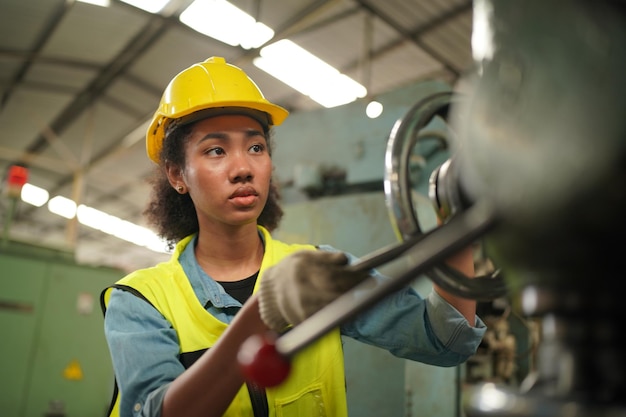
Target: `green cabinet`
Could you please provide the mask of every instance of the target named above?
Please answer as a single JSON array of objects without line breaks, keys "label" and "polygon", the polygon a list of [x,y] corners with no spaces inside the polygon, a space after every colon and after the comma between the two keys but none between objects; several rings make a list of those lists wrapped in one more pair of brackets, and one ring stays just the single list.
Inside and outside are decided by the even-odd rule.
[{"label": "green cabinet", "polygon": [[80,417],[101,417],[106,415],[113,387],[113,375],[110,358],[103,332],[103,319],[99,304],[99,294],[102,288],[116,281],[124,275],[122,271],[106,268],[98,268],[77,264],[60,258],[29,254],[22,249],[20,254],[0,252],[0,326],[3,336],[0,345],[0,414],[9,417],[36,417],[49,416]]}]

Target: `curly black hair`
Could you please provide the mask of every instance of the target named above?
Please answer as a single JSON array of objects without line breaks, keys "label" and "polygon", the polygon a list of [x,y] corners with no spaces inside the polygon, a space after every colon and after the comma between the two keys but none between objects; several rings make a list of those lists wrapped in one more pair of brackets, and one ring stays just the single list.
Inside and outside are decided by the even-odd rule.
[{"label": "curly black hair", "polygon": [[[181,169],[185,164],[185,148],[194,123],[177,128],[171,132],[164,141],[160,156],[161,163],[156,167],[149,181],[152,186],[151,199],[143,213],[150,224],[155,226],[159,236],[165,239],[171,250],[180,239],[199,231],[199,226],[195,206],[189,194],[179,194],[171,185],[168,180],[165,169],[165,160]],[[283,215],[283,210],[279,203],[280,194],[274,180],[271,179],[268,200],[257,221],[258,224],[271,231],[277,228]],[[264,132],[267,142],[268,151],[271,157],[273,142],[273,132],[271,128]]]}]

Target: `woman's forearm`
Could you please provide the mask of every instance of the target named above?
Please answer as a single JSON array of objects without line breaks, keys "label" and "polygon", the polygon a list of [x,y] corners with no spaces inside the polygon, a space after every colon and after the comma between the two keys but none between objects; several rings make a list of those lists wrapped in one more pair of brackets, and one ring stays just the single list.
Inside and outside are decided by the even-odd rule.
[{"label": "woman's forearm", "polygon": [[[475,326],[476,308],[476,301],[474,300],[463,298],[446,291],[435,284],[432,285],[435,291],[450,304],[456,308],[468,321],[471,326]],[[474,267],[473,250],[470,246],[460,251],[446,260],[447,265],[461,272],[466,276],[470,278],[474,278],[475,272]]]},{"label": "woman's forearm", "polygon": [[188,369],[171,384],[164,398],[162,408],[162,417],[178,417],[183,415],[187,417],[195,417],[222,416],[243,384],[244,379],[237,361],[237,355],[240,347],[249,336],[266,332],[268,329],[262,321],[259,314],[257,297],[253,296],[244,305],[233,321],[214,346],[208,350]]}]

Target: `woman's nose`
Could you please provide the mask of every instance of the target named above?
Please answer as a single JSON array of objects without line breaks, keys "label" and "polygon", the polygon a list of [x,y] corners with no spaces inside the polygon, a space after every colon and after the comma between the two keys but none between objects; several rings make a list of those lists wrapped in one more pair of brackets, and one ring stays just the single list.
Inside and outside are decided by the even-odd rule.
[{"label": "woman's nose", "polygon": [[251,165],[247,155],[237,153],[237,154],[233,156],[231,172],[231,181],[235,182],[248,181],[253,178],[253,174]]}]

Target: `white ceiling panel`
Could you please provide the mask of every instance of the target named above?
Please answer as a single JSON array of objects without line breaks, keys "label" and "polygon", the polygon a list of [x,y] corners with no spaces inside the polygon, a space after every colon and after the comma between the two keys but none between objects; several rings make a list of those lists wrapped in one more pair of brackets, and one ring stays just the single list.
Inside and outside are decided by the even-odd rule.
[{"label": "white ceiling panel", "polygon": [[51,56],[105,64],[111,62],[121,51],[129,40],[139,32],[149,17],[146,15],[127,7],[116,7],[115,3],[110,7],[105,8],[79,2],[75,2],[61,20],[42,50],[42,54]]},{"label": "white ceiling panel", "polygon": [[8,101],[0,114],[0,124],[2,128],[2,135],[0,135],[0,145],[9,147],[18,150],[25,150],[31,143],[34,137],[46,128],[50,119],[57,115],[73,98],[71,95],[52,92],[48,90],[36,90],[26,87],[22,87],[14,90],[10,101]]}]

